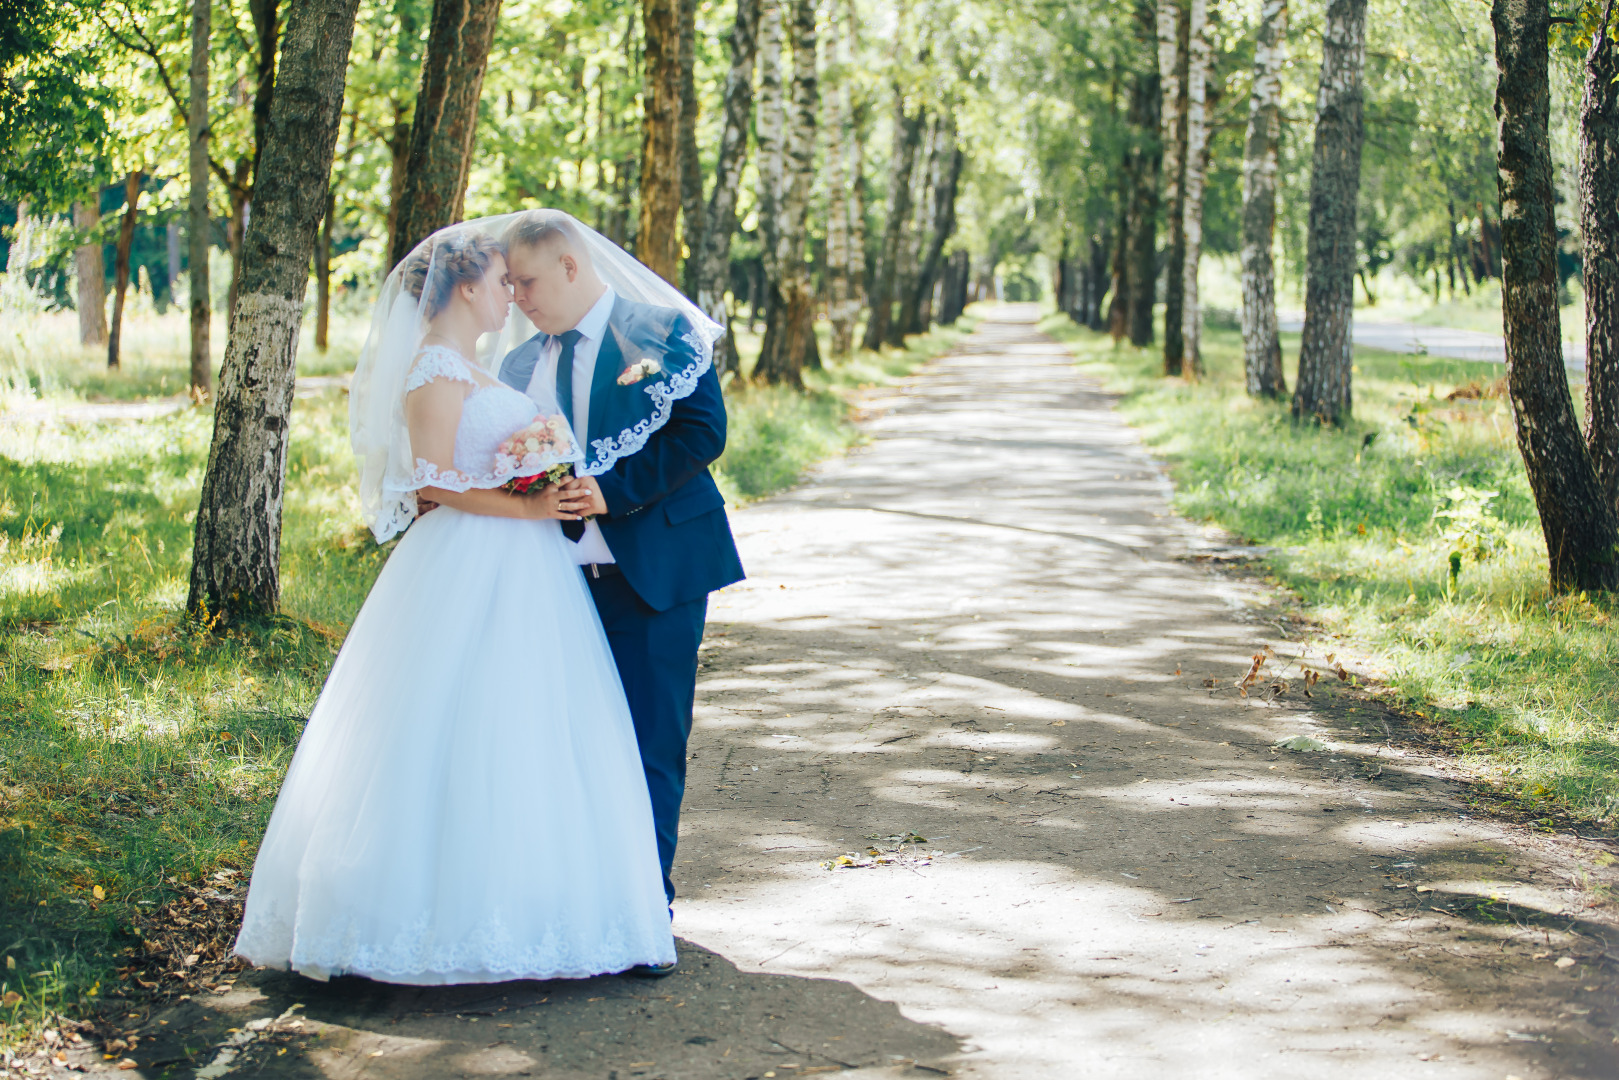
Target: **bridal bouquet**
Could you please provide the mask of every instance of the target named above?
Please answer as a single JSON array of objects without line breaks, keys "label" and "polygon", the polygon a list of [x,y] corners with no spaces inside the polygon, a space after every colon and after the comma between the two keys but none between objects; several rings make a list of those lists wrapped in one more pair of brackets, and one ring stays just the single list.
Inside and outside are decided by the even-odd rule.
[{"label": "bridal bouquet", "polygon": [[573,475],[573,464],[565,461],[541,468],[545,459],[569,454],[573,447],[572,437],[565,419],[560,414],[540,417],[505,440],[496,451],[496,465],[499,470],[530,468],[538,470],[527,475],[514,476],[503,485],[504,490],[520,495],[565,481]]}]

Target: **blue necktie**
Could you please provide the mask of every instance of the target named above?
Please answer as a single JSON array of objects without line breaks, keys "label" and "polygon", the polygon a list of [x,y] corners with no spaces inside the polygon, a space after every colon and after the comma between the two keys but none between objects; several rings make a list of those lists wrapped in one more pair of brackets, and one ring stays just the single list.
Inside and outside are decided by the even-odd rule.
[{"label": "blue necktie", "polygon": [[[556,390],[559,406],[580,446],[585,446],[584,433],[574,426],[574,405],[573,382],[575,350],[577,342],[584,336],[575,328],[557,335],[560,345],[556,374]],[[582,538],[585,530],[583,521],[562,521],[561,526],[564,536],[576,543]]]}]

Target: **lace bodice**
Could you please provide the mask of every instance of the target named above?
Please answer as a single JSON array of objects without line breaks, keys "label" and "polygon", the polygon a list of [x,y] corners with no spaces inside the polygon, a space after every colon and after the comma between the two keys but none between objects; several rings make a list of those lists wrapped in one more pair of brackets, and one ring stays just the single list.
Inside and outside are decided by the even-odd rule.
[{"label": "lace bodice", "polygon": [[524,394],[502,383],[480,384],[462,358],[448,347],[432,345],[424,347],[406,382],[406,394],[438,378],[468,383],[476,387],[465,399],[455,440],[454,467],[463,476],[457,479],[437,470],[432,463],[417,458],[415,481],[419,486],[432,485],[462,490],[471,487],[496,486],[510,476],[499,476],[496,458],[501,443],[534,420],[538,411],[533,401]]}]

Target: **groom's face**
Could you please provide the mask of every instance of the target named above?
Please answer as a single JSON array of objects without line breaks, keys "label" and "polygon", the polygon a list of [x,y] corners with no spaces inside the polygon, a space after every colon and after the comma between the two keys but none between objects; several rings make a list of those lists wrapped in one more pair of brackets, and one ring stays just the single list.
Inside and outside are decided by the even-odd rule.
[{"label": "groom's face", "polygon": [[514,245],[509,253],[509,276],[516,304],[538,330],[548,334],[558,334],[574,328],[589,308],[588,302],[581,310],[580,303],[583,283],[579,258],[559,243],[544,243],[536,245]]}]

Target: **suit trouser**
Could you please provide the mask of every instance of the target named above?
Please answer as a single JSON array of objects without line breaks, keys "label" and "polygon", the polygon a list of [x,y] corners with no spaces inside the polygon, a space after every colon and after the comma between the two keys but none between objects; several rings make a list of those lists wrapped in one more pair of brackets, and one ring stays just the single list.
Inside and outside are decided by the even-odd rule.
[{"label": "suit trouser", "polygon": [[698,650],[705,625],[707,596],[660,612],[644,603],[621,574],[594,578],[586,576],[628,699],[649,791],[666,894],[672,903],[675,893],[671,878],[686,774],[686,747],[692,724]]}]

